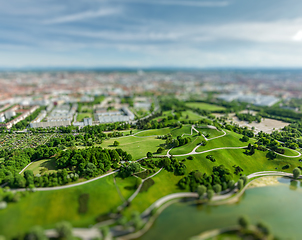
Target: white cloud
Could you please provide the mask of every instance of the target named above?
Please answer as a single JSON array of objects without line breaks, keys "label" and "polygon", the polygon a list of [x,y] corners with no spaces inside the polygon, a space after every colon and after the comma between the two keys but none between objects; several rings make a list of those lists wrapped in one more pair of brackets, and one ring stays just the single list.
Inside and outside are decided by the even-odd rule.
[{"label": "white cloud", "polygon": [[302,30],[299,30],[292,38],[293,41],[302,41]]},{"label": "white cloud", "polygon": [[51,19],[44,21],[44,24],[54,24],[70,22],[78,21],[83,20],[88,18],[92,18],[108,16],[118,14],[122,11],[121,10],[120,8],[102,8],[96,11],[87,11],[79,13],[68,15],[63,16]]}]

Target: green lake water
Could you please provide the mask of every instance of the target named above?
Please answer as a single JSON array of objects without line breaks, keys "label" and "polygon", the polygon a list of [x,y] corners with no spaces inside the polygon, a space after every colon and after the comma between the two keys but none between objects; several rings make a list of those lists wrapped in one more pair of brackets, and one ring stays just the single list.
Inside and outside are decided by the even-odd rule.
[{"label": "green lake water", "polygon": [[249,217],[251,223],[255,224],[260,221],[264,222],[271,227],[272,232],[281,239],[302,239],[302,226],[301,222],[302,216],[302,188],[300,183],[290,184],[289,180],[282,178],[279,185],[256,188],[248,189],[241,198],[241,200],[237,203],[229,205],[212,206],[206,205],[197,205],[190,202],[177,203],[173,204],[163,211],[159,217],[158,217],[149,231],[139,239],[142,240],[179,240],[188,239],[193,236],[198,235],[204,231],[232,226],[237,224],[237,220],[240,216],[245,215]]}]

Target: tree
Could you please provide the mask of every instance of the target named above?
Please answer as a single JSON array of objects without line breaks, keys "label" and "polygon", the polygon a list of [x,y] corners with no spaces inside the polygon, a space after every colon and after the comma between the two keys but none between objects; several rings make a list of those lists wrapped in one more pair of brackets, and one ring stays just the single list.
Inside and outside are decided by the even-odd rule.
[{"label": "tree", "polygon": [[115,146],[119,146],[121,144],[117,141],[114,141],[113,145]]},{"label": "tree", "polygon": [[210,201],[212,199],[214,195],[214,191],[211,189],[210,188],[207,192],[207,197]]},{"label": "tree", "polygon": [[133,162],[127,167],[129,168],[127,168],[131,175],[132,174],[140,171],[140,164],[137,162]]},{"label": "tree", "polygon": [[131,218],[133,225],[133,227],[137,230],[141,228],[143,224],[141,217],[139,213],[139,212],[136,211],[132,213],[132,217]]},{"label": "tree", "polygon": [[213,186],[213,189],[215,192],[216,193],[222,192],[221,191],[222,188],[220,184],[216,184]]},{"label": "tree", "polygon": [[239,225],[243,228],[246,229],[249,225],[249,221],[247,217],[245,216],[241,216],[238,220]]},{"label": "tree", "polygon": [[301,170],[299,168],[295,168],[294,170],[293,168],[293,175],[294,179],[297,179],[301,174]]},{"label": "tree", "polygon": [[158,154],[163,152],[164,150],[164,148],[160,147],[157,149],[157,152]]},{"label": "tree", "polygon": [[34,227],[33,227],[25,237],[25,240],[46,240],[49,239],[45,236],[44,231],[41,226],[36,226]]},{"label": "tree", "polygon": [[246,176],[243,176],[239,178],[243,180],[243,183],[244,187],[247,183],[248,179]]},{"label": "tree", "polygon": [[58,223],[55,228],[58,235],[58,238],[61,239],[72,239],[73,234],[72,233],[72,226],[69,222],[63,221],[59,223]]},{"label": "tree", "polygon": [[239,179],[237,183],[237,188],[240,190],[243,188],[244,184],[242,179]]},{"label": "tree", "polygon": [[197,192],[199,196],[200,197],[201,197],[206,193],[207,189],[204,185],[199,185],[197,188]]},{"label": "tree", "polygon": [[259,230],[260,231],[265,235],[267,236],[270,235],[271,231],[269,227],[270,226],[268,226],[264,223],[260,222],[256,225]]},{"label": "tree", "polygon": [[152,158],[153,154],[150,152],[147,153],[147,158]]}]

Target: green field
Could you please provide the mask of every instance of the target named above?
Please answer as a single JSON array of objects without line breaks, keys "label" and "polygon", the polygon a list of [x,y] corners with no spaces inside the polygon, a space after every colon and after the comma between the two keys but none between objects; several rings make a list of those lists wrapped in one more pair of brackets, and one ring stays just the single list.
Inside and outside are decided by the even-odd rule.
[{"label": "green field", "polygon": [[77,116],[77,121],[79,122],[83,121],[84,118],[93,118],[93,114],[88,112],[86,113],[78,113]]},{"label": "green field", "polygon": [[140,192],[134,199],[131,203],[130,208],[126,209],[125,214],[125,215],[130,216],[132,211],[136,210],[140,212],[142,212],[158,199],[172,193],[178,192],[182,192],[184,190],[179,189],[177,185],[178,181],[183,177],[181,176],[176,176],[172,173],[168,172],[167,171],[163,169],[161,172],[152,178],[154,180],[155,184],[149,188],[147,192]]},{"label": "green field", "polygon": [[[282,168],[284,165],[289,164],[290,168],[286,170],[286,171],[291,172],[299,163],[297,159],[293,159],[284,157],[278,155],[276,159],[272,160],[267,160],[269,159],[265,157],[268,151],[264,152],[256,150],[255,154],[251,156],[244,154],[245,149],[227,149],[223,150],[218,150],[207,153],[198,154],[194,155],[194,160],[186,160],[186,162],[188,173],[194,170],[199,170],[206,173],[211,174],[213,166],[218,166],[222,164],[224,165],[233,172],[234,170],[233,165],[240,166],[244,170],[242,174],[244,175],[248,175],[255,172],[264,171],[284,171]],[[210,154],[216,159],[216,162],[212,162],[205,157]],[[236,181],[240,177],[236,175],[233,175]],[[177,157],[180,161],[186,157]]]},{"label": "green field", "polygon": [[[10,203],[7,208],[0,211],[0,233],[9,238],[16,236],[17,233],[23,233],[30,229],[33,226],[40,225],[47,229],[48,228],[53,228],[56,223],[63,220],[70,221],[74,227],[87,227],[92,224],[96,223],[96,217],[107,213],[117,208],[122,202],[115,185],[113,181],[113,175],[76,187],[60,190],[49,191],[32,193],[22,199],[17,203]],[[118,182],[122,193],[125,198],[129,198],[134,192],[133,186],[134,178],[128,178],[123,180],[119,178]],[[84,214],[80,214],[78,210],[79,206],[78,197],[84,193],[89,194],[88,211]],[[129,190],[125,190],[125,186],[129,186]]]},{"label": "green field", "polygon": [[138,133],[134,135],[138,137],[155,136],[160,136],[165,135],[171,132],[172,128],[163,128],[161,129],[154,129],[138,132]]},{"label": "green field", "polygon": [[113,146],[114,141],[118,141],[120,144],[117,148],[121,148],[125,151],[126,151],[132,155],[134,160],[136,160],[146,156],[146,153],[149,152],[155,153],[160,146],[160,145],[164,143],[165,141],[160,139],[156,139],[154,136],[148,137],[143,137],[143,138],[132,136],[126,136],[128,137],[114,138],[104,141],[101,145],[102,147],[107,148],[116,148],[116,147]]},{"label": "green field", "polygon": [[298,156],[298,153],[294,151],[291,149],[283,147],[278,147],[285,150],[285,153],[282,155],[291,156]]},{"label": "green field", "polygon": [[32,170],[34,174],[34,175],[39,174],[41,169],[45,168],[48,170],[45,172],[49,173],[54,172],[57,170],[55,159],[56,158],[51,158],[53,159],[45,159],[34,162],[25,170]]},{"label": "green field", "polygon": [[160,136],[165,135],[169,133],[171,133],[173,137],[181,136],[183,134],[191,134],[191,125],[185,125],[181,128],[170,128],[154,129],[143,131],[136,134],[135,136],[139,137],[154,136]]},{"label": "green field", "polygon": [[202,117],[196,113],[192,112],[194,111],[188,110],[187,111],[183,111],[182,114],[182,118],[181,116],[179,120],[181,121],[184,120],[184,121],[189,120],[200,120]]},{"label": "green field", "polygon": [[186,106],[190,107],[191,108],[198,108],[202,110],[214,111],[218,111],[225,110],[225,107],[219,106],[212,104],[205,103],[199,102],[189,102],[185,104],[187,105]]},{"label": "green field", "polygon": [[207,142],[206,146],[201,146],[195,151],[200,152],[216,148],[227,147],[238,147],[247,146],[248,144],[253,142],[252,138],[251,140],[250,138],[249,142],[242,142],[239,140],[242,136],[242,135],[226,130],[225,129],[226,135],[222,137],[216,139],[210,140]]},{"label": "green field", "polygon": [[205,139],[201,136],[194,135],[192,142],[189,143],[185,145],[179,147],[173,148],[170,152],[171,155],[177,155],[189,153],[199,144]]},{"label": "green field", "polygon": [[207,134],[211,135],[210,136],[206,138],[210,139],[214,137],[216,137],[224,135],[223,131],[219,131],[214,129],[206,128],[198,128],[196,127],[194,128],[200,132],[205,135]]}]

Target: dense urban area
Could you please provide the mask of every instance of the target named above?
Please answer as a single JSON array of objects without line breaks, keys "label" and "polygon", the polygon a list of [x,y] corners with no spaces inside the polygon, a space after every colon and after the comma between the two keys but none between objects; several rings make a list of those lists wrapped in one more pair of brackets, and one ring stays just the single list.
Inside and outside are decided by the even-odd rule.
[{"label": "dense urban area", "polygon": [[[156,71],[70,71],[0,72],[0,239],[166,239],[156,237],[157,221],[171,207],[188,201],[202,208],[240,202],[247,189],[278,182],[277,176],[288,177],[292,189],[297,188],[302,168],[302,71],[213,71]],[[270,222],[251,222],[248,216],[239,216],[231,219],[228,226],[220,226],[216,232],[211,228],[192,232],[182,236],[183,239],[285,239],[276,229],[270,227]],[[172,235],[167,235],[167,239],[172,239]]]}]

